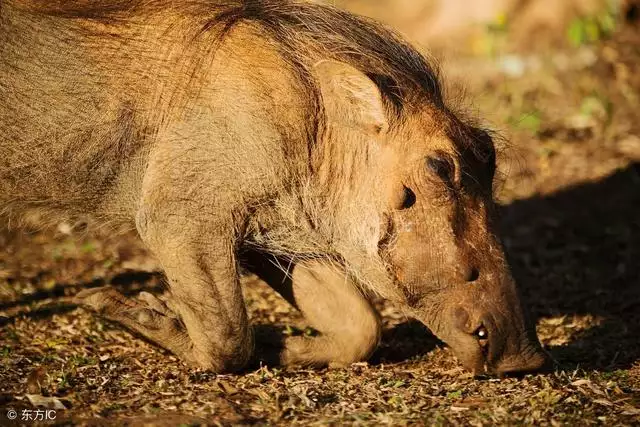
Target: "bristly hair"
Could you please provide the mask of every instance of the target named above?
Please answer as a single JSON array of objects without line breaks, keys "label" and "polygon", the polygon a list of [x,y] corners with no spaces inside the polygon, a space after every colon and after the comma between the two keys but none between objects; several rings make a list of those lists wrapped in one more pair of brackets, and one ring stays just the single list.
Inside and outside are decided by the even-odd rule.
[{"label": "bristly hair", "polygon": [[315,54],[350,64],[370,77],[377,85],[390,112],[396,116],[416,105],[422,105],[426,102],[437,108],[444,108],[444,104],[438,68],[393,31],[370,19],[357,16],[333,7],[289,0],[247,0],[239,2],[225,2],[231,7],[214,17],[207,25],[229,27],[229,23],[255,22],[281,45],[282,53],[291,63],[304,65],[306,57]]},{"label": "bristly hair", "polygon": [[140,15],[170,10],[179,14],[191,15],[203,22],[200,33],[215,29],[222,38],[239,23],[255,23],[280,46],[281,54],[304,73],[306,60],[314,56],[321,56],[350,64],[372,78],[379,88],[387,107],[392,115],[399,116],[403,110],[427,102],[437,108],[444,108],[443,94],[438,67],[393,31],[370,19],[357,16],[330,6],[295,0],[184,0],[177,2],[166,0],[5,0],[21,8],[73,19],[81,19],[105,22],[116,22],[136,14]]}]

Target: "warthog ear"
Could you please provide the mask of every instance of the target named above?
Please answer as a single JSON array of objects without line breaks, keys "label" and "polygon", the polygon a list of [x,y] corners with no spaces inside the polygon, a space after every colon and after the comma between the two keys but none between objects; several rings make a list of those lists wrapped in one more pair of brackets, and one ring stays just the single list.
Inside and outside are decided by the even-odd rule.
[{"label": "warthog ear", "polygon": [[388,125],[381,93],[375,83],[363,73],[350,65],[338,61],[324,60],[315,65],[313,71],[319,84],[327,117],[329,123],[338,123],[352,127],[359,127],[364,130],[379,133],[387,129]]}]

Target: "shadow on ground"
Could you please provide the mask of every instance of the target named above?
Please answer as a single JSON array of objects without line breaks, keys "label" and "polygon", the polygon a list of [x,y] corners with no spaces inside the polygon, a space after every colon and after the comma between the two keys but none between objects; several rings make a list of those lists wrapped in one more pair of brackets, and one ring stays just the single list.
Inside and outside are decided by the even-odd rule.
[{"label": "shadow on ground", "polygon": [[536,197],[514,202],[502,209],[503,234],[510,262],[532,314],[536,318],[566,315],[568,319],[577,315],[590,315],[600,319],[600,325],[577,334],[568,345],[551,346],[549,350],[558,361],[569,368],[577,366],[588,369],[611,370],[628,368],[640,358],[640,163],[635,163],[598,182],[581,184],[545,197]]},{"label": "shadow on ground", "polygon": [[[7,325],[19,317],[25,317],[33,319],[42,319],[50,317],[55,314],[62,314],[72,311],[77,308],[77,304],[71,302],[71,296],[85,289],[105,286],[107,282],[103,279],[96,279],[90,282],[71,284],[59,283],[49,289],[43,289],[23,296],[19,299],[7,302],[0,302],[0,311],[21,307],[26,307],[36,305],[41,302],[56,299],[54,303],[40,305],[27,311],[19,310],[10,317],[0,316],[0,327]],[[154,293],[160,293],[166,289],[164,282],[164,275],[158,272],[127,271],[114,275],[109,281],[108,284],[114,287],[125,296],[132,296],[138,294],[142,289]]]}]

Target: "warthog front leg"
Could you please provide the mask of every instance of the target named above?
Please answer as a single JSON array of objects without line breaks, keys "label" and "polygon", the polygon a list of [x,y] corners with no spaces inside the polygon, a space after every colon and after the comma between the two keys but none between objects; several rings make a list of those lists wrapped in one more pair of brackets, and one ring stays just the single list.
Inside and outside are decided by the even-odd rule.
[{"label": "warthog front leg", "polygon": [[110,287],[88,290],[78,295],[78,301],[96,310],[105,317],[120,323],[172,352],[191,365],[221,372],[235,371],[245,366],[253,351],[253,337],[249,324],[237,273],[232,233],[234,228],[211,222],[211,218],[195,217],[183,221],[165,212],[142,212],[143,219],[139,221],[139,230],[143,240],[158,259],[166,274],[170,289],[168,305],[147,293],[142,293],[140,297],[144,302],[127,299]]},{"label": "warthog front leg", "polygon": [[291,365],[343,367],[352,363],[366,360],[377,346],[381,335],[380,317],[368,300],[340,267],[325,261],[303,261],[295,265],[287,276],[265,257],[261,259],[255,254],[250,256],[250,268],[286,299],[301,311],[311,326],[322,334],[316,337],[297,336],[287,338],[280,359],[282,364]]},{"label": "warthog front leg", "polygon": [[107,319],[117,322],[175,354],[182,359],[191,364],[197,363],[191,352],[191,342],[182,322],[174,312],[167,308],[166,304],[147,292],[143,292],[138,296],[143,302],[127,298],[110,286],[84,290],[75,297],[76,302],[94,310]]}]

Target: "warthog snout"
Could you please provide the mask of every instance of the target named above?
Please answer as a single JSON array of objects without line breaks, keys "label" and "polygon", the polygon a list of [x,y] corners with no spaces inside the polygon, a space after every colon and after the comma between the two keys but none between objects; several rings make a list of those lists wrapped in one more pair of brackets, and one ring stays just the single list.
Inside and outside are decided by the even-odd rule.
[{"label": "warthog snout", "polygon": [[457,356],[465,367],[477,375],[485,374],[502,376],[512,374],[519,374],[547,370],[551,365],[551,360],[541,347],[535,335],[525,325],[520,318],[506,317],[491,311],[475,306],[468,309],[458,306],[451,313],[451,322],[453,326],[449,342]]},{"label": "warthog snout", "polygon": [[549,371],[552,367],[552,362],[550,357],[543,351],[538,348],[531,346],[526,349],[523,353],[512,361],[504,361],[496,367],[492,373],[494,373],[500,376],[538,372],[542,372]]}]

